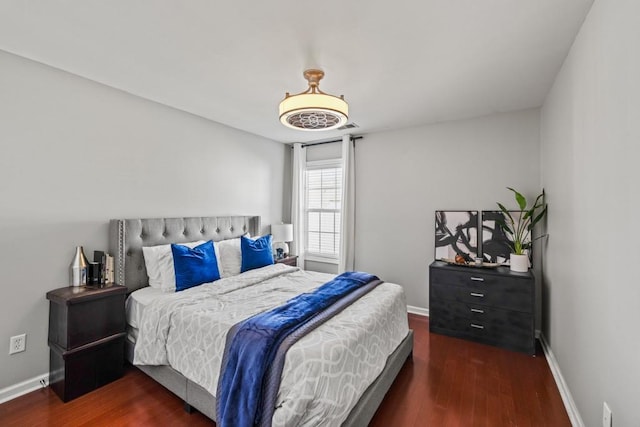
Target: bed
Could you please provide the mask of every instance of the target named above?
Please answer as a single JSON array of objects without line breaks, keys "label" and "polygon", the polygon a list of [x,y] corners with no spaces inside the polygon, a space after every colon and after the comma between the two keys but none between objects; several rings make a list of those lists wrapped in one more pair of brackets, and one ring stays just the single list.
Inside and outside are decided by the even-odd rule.
[{"label": "bed", "polygon": [[[228,216],[222,217],[162,218],[144,219],[119,219],[110,221],[110,251],[115,257],[115,276],[117,282],[127,287],[130,294],[136,292],[127,301],[128,334],[126,344],[126,359],[133,363],[140,325],[143,321],[143,311],[147,319],[162,304],[156,301],[164,298],[155,289],[149,288],[142,247],[207,240],[219,241],[237,238],[248,233],[254,236],[260,234],[260,218],[253,216]],[[365,384],[354,403],[350,404],[340,424],[344,426],[363,426],[368,424],[402,366],[412,353],[413,343],[413,331],[407,329],[394,341],[386,359],[381,361],[381,370]],[[184,401],[187,411],[193,407],[215,421],[216,417],[215,397],[211,385],[212,381],[202,380],[177,360],[166,364],[135,365],[141,370],[171,391]],[[259,286],[269,285],[272,289],[288,287],[280,284],[290,282],[301,283],[302,278],[320,282],[323,278],[321,273],[304,272],[296,268],[279,264],[241,274],[243,277],[223,279],[218,283],[218,289],[225,286],[238,287],[232,280],[261,281]],[[343,311],[346,317],[348,313],[366,316],[364,311],[358,314],[357,309],[363,310],[364,298]],[[199,298],[197,292],[214,292],[203,286],[201,290],[193,291],[190,297],[187,292],[178,293],[183,300]],[[291,424],[290,420],[276,423],[277,410],[273,424]],[[297,343],[291,349],[291,353],[296,347]],[[282,408],[281,414],[287,412]],[[285,384],[283,373],[283,389]]]}]

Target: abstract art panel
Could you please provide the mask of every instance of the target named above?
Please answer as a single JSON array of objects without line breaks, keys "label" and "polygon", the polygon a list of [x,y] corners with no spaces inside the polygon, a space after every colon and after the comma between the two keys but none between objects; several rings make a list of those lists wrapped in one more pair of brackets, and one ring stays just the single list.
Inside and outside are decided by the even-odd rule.
[{"label": "abstract art panel", "polygon": [[[483,261],[508,264],[510,255],[513,251],[513,243],[510,235],[505,232],[499,224],[500,221],[504,221],[504,215],[502,211],[482,211],[482,245]],[[509,211],[516,222],[516,227],[520,213],[519,211]],[[532,252],[531,248],[526,252],[528,252],[530,264],[532,261]],[[531,245],[530,235],[523,243]]]},{"label": "abstract art panel", "polygon": [[440,259],[444,258],[453,260],[457,254],[464,257],[466,261],[471,261],[477,256],[478,250],[478,211],[435,211],[435,259]]}]

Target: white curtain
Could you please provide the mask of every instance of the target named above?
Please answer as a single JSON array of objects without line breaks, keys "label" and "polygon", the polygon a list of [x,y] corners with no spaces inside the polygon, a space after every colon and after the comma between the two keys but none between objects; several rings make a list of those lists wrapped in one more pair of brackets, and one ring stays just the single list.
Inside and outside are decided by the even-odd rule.
[{"label": "white curtain", "polygon": [[344,135],[342,141],[342,198],[341,223],[341,234],[340,255],[338,272],[340,273],[353,270],[355,262],[355,161],[354,154],[355,150],[354,143],[351,139],[351,135]]},{"label": "white curtain", "polygon": [[294,236],[294,240],[292,243],[291,253],[298,255],[298,266],[304,268],[304,259],[305,237],[304,229],[305,219],[304,211],[305,205],[304,188],[304,184],[306,161],[306,150],[300,142],[293,145],[292,168],[292,191],[291,218],[293,226]]}]

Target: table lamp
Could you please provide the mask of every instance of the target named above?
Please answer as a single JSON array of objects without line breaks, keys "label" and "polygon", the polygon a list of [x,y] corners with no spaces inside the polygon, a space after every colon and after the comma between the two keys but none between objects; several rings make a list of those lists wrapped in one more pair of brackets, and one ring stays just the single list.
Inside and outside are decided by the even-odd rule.
[{"label": "table lamp", "polygon": [[280,259],[284,258],[289,255],[289,247],[287,242],[293,241],[293,228],[292,224],[282,224],[273,224],[271,227],[271,231],[273,243],[273,248],[276,255],[276,259]]}]

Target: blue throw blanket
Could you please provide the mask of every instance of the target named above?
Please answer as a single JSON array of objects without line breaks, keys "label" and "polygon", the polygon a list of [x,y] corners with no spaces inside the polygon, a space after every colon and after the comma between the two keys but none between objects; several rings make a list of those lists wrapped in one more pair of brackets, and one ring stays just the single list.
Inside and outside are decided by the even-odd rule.
[{"label": "blue throw blanket", "polygon": [[265,382],[270,368],[280,345],[287,336],[309,323],[320,313],[345,297],[372,282],[380,280],[375,276],[360,272],[346,272],[311,292],[298,295],[283,305],[271,310],[254,316],[234,326],[228,334],[217,391],[217,426],[222,427],[252,427],[260,421]]}]

